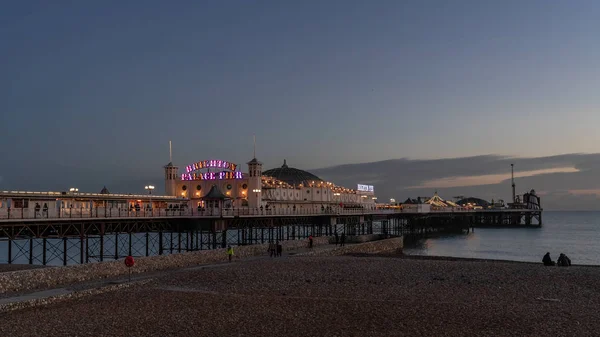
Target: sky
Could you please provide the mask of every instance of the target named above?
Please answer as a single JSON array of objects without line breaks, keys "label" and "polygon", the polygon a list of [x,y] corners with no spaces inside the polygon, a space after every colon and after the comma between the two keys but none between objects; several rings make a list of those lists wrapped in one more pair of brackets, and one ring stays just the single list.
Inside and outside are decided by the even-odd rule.
[{"label": "sky", "polygon": [[149,182],[161,186],[162,168],[169,160],[168,141],[173,141],[173,160],[179,167],[203,159],[220,159],[242,164],[253,158],[253,135],[257,136],[256,156],[269,168],[281,165],[284,157],[291,166],[309,170],[403,158],[416,161],[491,155],[533,158],[571,154],[600,152],[600,115],[596,111],[600,103],[600,47],[597,36],[600,29],[600,3],[596,1],[466,1],[397,0],[218,1],[34,1],[0,2],[0,183],[0,189],[66,189],[75,185],[97,191],[104,185],[127,193]]}]

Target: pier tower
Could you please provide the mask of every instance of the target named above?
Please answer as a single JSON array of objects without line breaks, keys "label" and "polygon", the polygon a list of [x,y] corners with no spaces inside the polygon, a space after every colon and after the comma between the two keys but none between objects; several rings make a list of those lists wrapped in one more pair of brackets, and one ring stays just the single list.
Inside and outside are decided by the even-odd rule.
[{"label": "pier tower", "polygon": [[171,161],[168,164],[164,166],[165,172],[165,195],[172,196],[177,196],[177,191],[176,186],[177,188],[178,171],[178,167],[173,165]]},{"label": "pier tower", "polygon": [[248,203],[250,208],[259,208],[262,203],[262,163],[255,158],[247,163],[248,167]]},{"label": "pier tower", "polygon": [[262,163],[256,159],[256,139],[254,135],[254,156],[252,160],[247,163],[248,167],[248,206],[251,208],[259,208],[262,204]]},{"label": "pier tower", "polygon": [[177,189],[178,172],[179,168],[172,163],[172,145],[170,140],[169,142],[169,158],[170,162],[164,166],[165,172],[165,195],[172,196],[177,196]]}]

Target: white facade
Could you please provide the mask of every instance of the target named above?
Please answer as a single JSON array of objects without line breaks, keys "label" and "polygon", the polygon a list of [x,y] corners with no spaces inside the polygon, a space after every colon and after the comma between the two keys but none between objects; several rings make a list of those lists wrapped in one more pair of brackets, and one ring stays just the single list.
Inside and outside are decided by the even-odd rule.
[{"label": "white facade", "polygon": [[165,167],[165,190],[167,195],[175,196],[190,199],[191,207],[206,207],[203,197],[207,194],[214,184],[229,200],[224,202],[224,208],[261,208],[276,209],[287,208],[299,210],[304,209],[341,208],[354,208],[375,209],[375,195],[371,192],[362,192],[338,186],[328,182],[320,181],[315,181],[307,186],[292,186],[275,178],[262,176],[262,164],[255,158],[247,163],[249,173],[243,173],[241,179],[203,180],[198,173],[194,178],[198,180],[183,180],[181,174],[176,174],[173,180],[173,173],[177,173],[178,168],[170,164]]}]

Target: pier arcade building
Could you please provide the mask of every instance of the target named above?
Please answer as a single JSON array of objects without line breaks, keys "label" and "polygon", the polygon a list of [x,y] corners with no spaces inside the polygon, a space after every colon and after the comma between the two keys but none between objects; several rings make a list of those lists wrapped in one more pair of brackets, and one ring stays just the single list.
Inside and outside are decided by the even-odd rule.
[{"label": "pier arcade building", "polygon": [[247,162],[248,173],[241,172],[239,165],[230,162],[219,160],[203,160],[186,166],[181,174],[178,167],[170,163],[165,166],[165,195],[189,199],[191,207],[257,208],[301,210],[309,210],[349,208],[375,209],[375,198],[374,191],[364,191],[338,186],[330,182],[325,181],[311,173],[288,166],[285,160],[281,167],[263,171],[263,164],[255,158]]}]

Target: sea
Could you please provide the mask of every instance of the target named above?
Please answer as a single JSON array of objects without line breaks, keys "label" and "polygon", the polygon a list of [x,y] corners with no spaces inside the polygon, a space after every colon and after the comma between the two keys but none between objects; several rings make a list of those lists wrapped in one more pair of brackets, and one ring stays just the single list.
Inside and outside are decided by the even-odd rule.
[{"label": "sea", "polygon": [[467,234],[457,234],[424,239],[405,246],[404,253],[408,255],[443,256],[533,262],[541,262],[543,256],[546,252],[550,252],[552,259],[556,260],[560,253],[565,253],[571,260],[573,264],[588,265],[600,265],[600,212],[543,211],[543,226],[539,228],[475,228],[474,232]]}]

